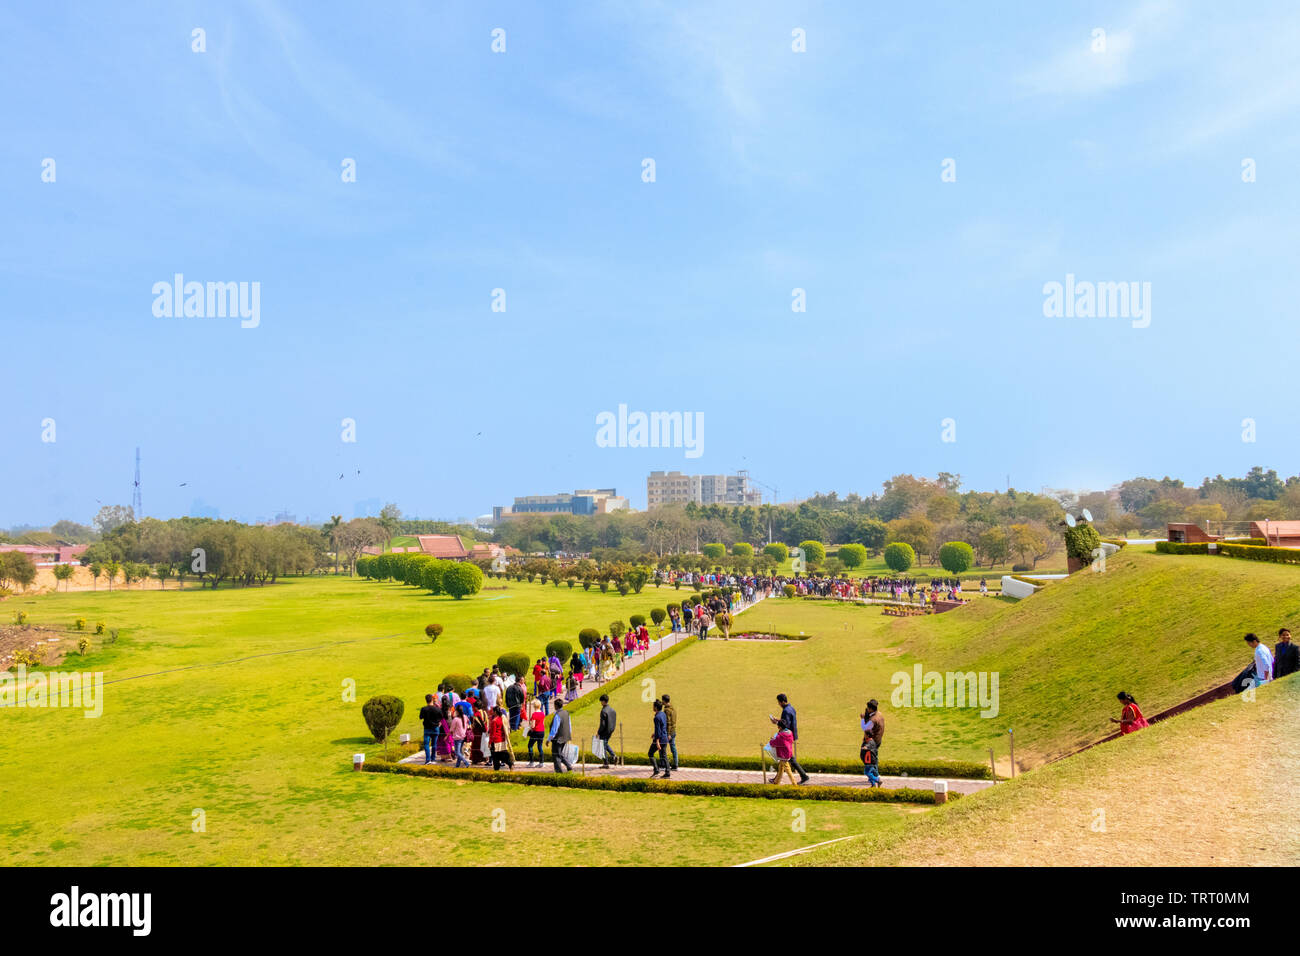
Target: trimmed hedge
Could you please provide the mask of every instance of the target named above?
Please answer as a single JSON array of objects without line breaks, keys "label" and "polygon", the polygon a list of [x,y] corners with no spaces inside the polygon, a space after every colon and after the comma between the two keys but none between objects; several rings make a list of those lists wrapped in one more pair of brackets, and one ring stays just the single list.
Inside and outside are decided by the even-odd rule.
[{"label": "trimmed hedge", "polygon": [[[879,771],[882,775],[987,780],[992,778],[991,767],[973,762],[945,760],[881,761]],[[711,755],[693,756],[681,754],[679,762],[682,766],[713,769],[757,771],[761,768],[757,757],[732,757]],[[809,773],[861,774],[864,766],[858,759],[809,759],[800,759],[799,764]],[[624,763],[649,766],[648,756],[645,752],[623,753]]]},{"label": "trimmed hedge", "polygon": [[560,660],[562,666],[567,667],[569,661],[572,655],[572,645],[569,641],[562,639],[556,639],[547,644],[545,650],[547,658],[556,657]]},{"label": "trimmed hedge", "polygon": [[1300,549],[1262,546],[1242,545],[1220,543],[1218,551],[1225,556],[1261,561],[1289,564],[1300,564]]},{"label": "trimmed hedge", "polygon": [[1185,543],[1165,541],[1157,541],[1154,548],[1158,553],[1171,554],[1208,554],[1208,544],[1204,542],[1196,543]]},{"label": "trimmed hedge", "polygon": [[[733,784],[600,776],[587,776],[577,773],[527,773],[466,768],[459,769],[437,765],[407,764],[379,761],[371,763],[369,759],[361,766],[365,772],[403,774],[412,776],[591,790],[709,796],[817,801],[909,803],[935,803],[934,792],[909,788],[892,789],[886,788],[811,786],[776,786],[769,784]],[[950,791],[949,800],[960,795]]]}]

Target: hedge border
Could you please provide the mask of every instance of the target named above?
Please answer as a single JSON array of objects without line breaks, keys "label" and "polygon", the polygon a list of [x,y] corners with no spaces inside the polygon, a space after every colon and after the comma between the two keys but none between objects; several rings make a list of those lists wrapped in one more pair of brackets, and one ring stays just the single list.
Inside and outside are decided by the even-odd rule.
[{"label": "hedge border", "polygon": [[1287,564],[1300,564],[1300,549],[1220,543],[1218,549],[1219,553],[1226,556],[1253,560]]},{"label": "hedge border", "polygon": [[[384,773],[432,778],[617,792],[676,794],[680,795],[833,802],[935,803],[934,792],[912,788],[855,788],[824,786],[774,786],[770,784],[732,784],[583,775],[572,773],[524,773],[382,762],[366,763],[362,767],[363,772]],[[961,795],[950,791],[949,800]]]},{"label": "hedge border", "polygon": [[[880,772],[885,775],[927,778],[993,780],[990,767],[975,762],[948,760],[882,762]],[[695,768],[756,771],[761,768],[757,758],[710,755],[680,755],[680,764]],[[858,760],[840,760],[814,759],[799,762],[809,773],[831,773],[860,774],[863,766]],[[391,747],[387,753],[381,751],[366,757],[367,762],[393,764],[423,749],[413,740],[410,744]],[[636,766],[648,766],[648,754],[638,752],[623,754],[624,763]]]}]

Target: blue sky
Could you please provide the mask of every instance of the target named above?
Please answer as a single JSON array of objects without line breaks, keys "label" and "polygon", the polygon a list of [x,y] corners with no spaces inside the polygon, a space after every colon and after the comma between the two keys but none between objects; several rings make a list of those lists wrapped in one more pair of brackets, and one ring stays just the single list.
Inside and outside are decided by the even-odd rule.
[{"label": "blue sky", "polygon": [[[0,11],[0,69],[5,134],[0,140],[0,255],[7,407],[0,419],[0,525],[90,519],[101,503],[130,503],[134,448],[142,447],[146,514],[188,514],[198,499],[229,517],[351,515],[357,501],[394,501],[411,516],[477,516],[517,496],[613,485],[642,507],[650,469],[716,473],[745,468],[786,497],[828,490],[871,492],[893,473],[961,472],[968,488],[1104,487],[1133,475],[1241,474],[1254,463],[1296,473],[1296,357],[1300,8],[1286,3],[907,4],[745,3],[396,3],[124,4],[109,17],[62,2]],[[1045,318],[1043,285],[1066,277],[1151,283],[1150,327],[1119,318]],[[260,320],[154,317],[152,286],[180,272],[189,280],[260,282]],[[597,447],[595,416],[618,408],[702,413],[705,450]],[[792,288],[806,289],[807,312],[791,312]],[[942,419],[956,420],[956,442],[941,441]],[[1256,420],[1257,441],[1242,442],[1242,419]],[[206,30],[206,53],[191,51],[193,29]],[[341,441],[343,418],[356,420],[356,442]],[[791,50],[793,29],[806,31],[806,53]],[[506,312],[490,310],[495,288],[506,290]],[[656,181],[642,182],[642,159],[654,158]],[[1256,161],[1256,182],[1241,181],[1244,158]],[[491,51],[493,29],[505,30],[506,52]],[[956,182],[940,181],[946,158],[956,160]],[[43,159],[55,159],[55,182],[42,182]],[[346,158],[356,160],[356,182],[341,181]]]}]

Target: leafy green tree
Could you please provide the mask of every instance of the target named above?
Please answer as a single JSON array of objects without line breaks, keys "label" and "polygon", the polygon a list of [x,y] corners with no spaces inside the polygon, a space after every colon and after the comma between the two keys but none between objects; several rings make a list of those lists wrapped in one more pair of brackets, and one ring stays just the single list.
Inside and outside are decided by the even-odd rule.
[{"label": "leafy green tree", "polygon": [[764,554],[772,558],[778,563],[783,562],[788,558],[789,551],[786,545],[780,542],[772,542],[765,546],[763,550]]},{"label": "leafy green tree", "polygon": [[974,552],[971,545],[962,541],[951,541],[943,544],[939,551],[939,558],[941,566],[951,574],[960,574],[970,569],[974,562]]},{"label": "leafy green tree", "polygon": [[156,565],[153,569],[152,574],[160,583],[160,590],[165,588],[165,581],[169,578],[173,576],[173,569],[171,565],[164,562]]},{"label": "leafy green tree", "polygon": [[1005,530],[998,526],[993,526],[980,533],[977,539],[977,548],[983,560],[988,562],[990,568],[1007,561],[1010,556],[1010,544],[1008,536]]},{"label": "leafy green tree", "polygon": [[72,577],[74,571],[72,565],[66,563],[56,564],[52,571],[56,581],[65,583],[65,591],[67,588],[66,582]]},{"label": "leafy green tree", "polygon": [[896,573],[905,573],[915,564],[916,556],[915,552],[911,545],[904,542],[895,542],[886,546],[883,553],[883,558],[887,567]]},{"label": "leafy green tree", "polygon": [[718,543],[710,543],[704,545],[701,549],[702,554],[711,561],[716,561],[725,556],[726,552],[725,545]]},{"label": "leafy green tree", "polygon": [[742,541],[734,543],[731,550],[734,556],[741,557],[752,557],[754,553],[753,545],[747,542]]}]

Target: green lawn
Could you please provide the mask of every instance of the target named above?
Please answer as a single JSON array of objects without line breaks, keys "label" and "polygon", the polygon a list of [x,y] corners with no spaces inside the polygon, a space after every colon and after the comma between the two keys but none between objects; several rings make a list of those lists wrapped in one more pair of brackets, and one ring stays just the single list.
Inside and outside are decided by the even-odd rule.
[{"label": "green lawn", "polygon": [[[376,692],[404,697],[408,712],[400,731],[419,733],[416,712],[424,694],[448,671],[473,669],[512,647],[538,652],[547,640],[658,605],[651,593],[627,597],[523,583],[458,602],[395,585],[329,577],[248,589],[76,592],[5,601],[5,615],[25,608],[34,624],[68,625],[79,615],[122,629],[118,644],[67,660],[61,669],[105,672],[104,716],[91,720],[70,709],[0,711],[0,742],[6,765],[0,780],[0,850],[10,864],[415,864],[456,862],[714,864],[745,861],[849,832],[895,826],[916,809],[890,805],[812,804],[586,792],[408,779],[351,772],[350,754],[377,746],[367,736],[358,703]],[[435,646],[423,638],[422,625],[434,619],[447,628]],[[790,828],[795,807],[807,809],[806,832]],[[505,834],[492,831],[493,810],[505,810]],[[355,681],[357,704],[343,701],[344,681]],[[195,809],[206,814],[206,833],[192,832]]]},{"label": "green lawn", "polygon": [[[458,602],[405,587],[329,576],[248,589],[72,592],[9,599],[3,614],[26,609],[33,624],[66,627],[79,615],[121,629],[119,642],[65,662],[64,669],[103,671],[107,681],[103,717],[92,721],[69,709],[0,711],[0,848],[10,863],[446,863],[509,858],[521,863],[731,863],[863,830],[885,837],[922,809],[890,805],[823,804],[587,792],[421,780],[351,772],[349,754],[374,749],[360,716],[360,702],[375,693],[396,693],[408,706],[400,732],[417,733],[421,697],[448,671],[474,671],[506,649],[537,654],[547,641],[680,599],[684,592],[651,589],[629,597],[520,582]],[[757,756],[780,690],[800,708],[802,754],[852,759],[860,739],[856,716],[871,695],[887,708],[886,758],[983,759],[992,741],[1004,756],[1006,727],[1016,727],[1017,756],[1032,763],[1108,733],[1117,689],[1134,692],[1149,714],[1232,677],[1248,660],[1242,632],[1269,634],[1300,616],[1297,568],[1203,556],[1164,556],[1129,549],[1110,560],[1105,574],[1080,573],[1019,603],[990,597],[948,614],[900,621],[861,606],[773,598],[738,617],[737,630],[806,631],[813,639],[795,644],[696,642],[614,693],[629,750],[643,750],[649,734],[649,695],[669,692],[679,708],[681,753]],[[998,670],[1001,714],[986,721],[972,709],[895,707],[890,677],[918,662],[927,670]],[[574,718],[579,735],[590,735],[596,711],[588,705]],[[423,625],[436,620],[447,629],[435,645],[423,638]],[[807,809],[806,831],[790,828],[795,809]],[[206,833],[190,830],[195,809],[206,812]],[[490,828],[497,808],[506,812],[505,835]]]}]

